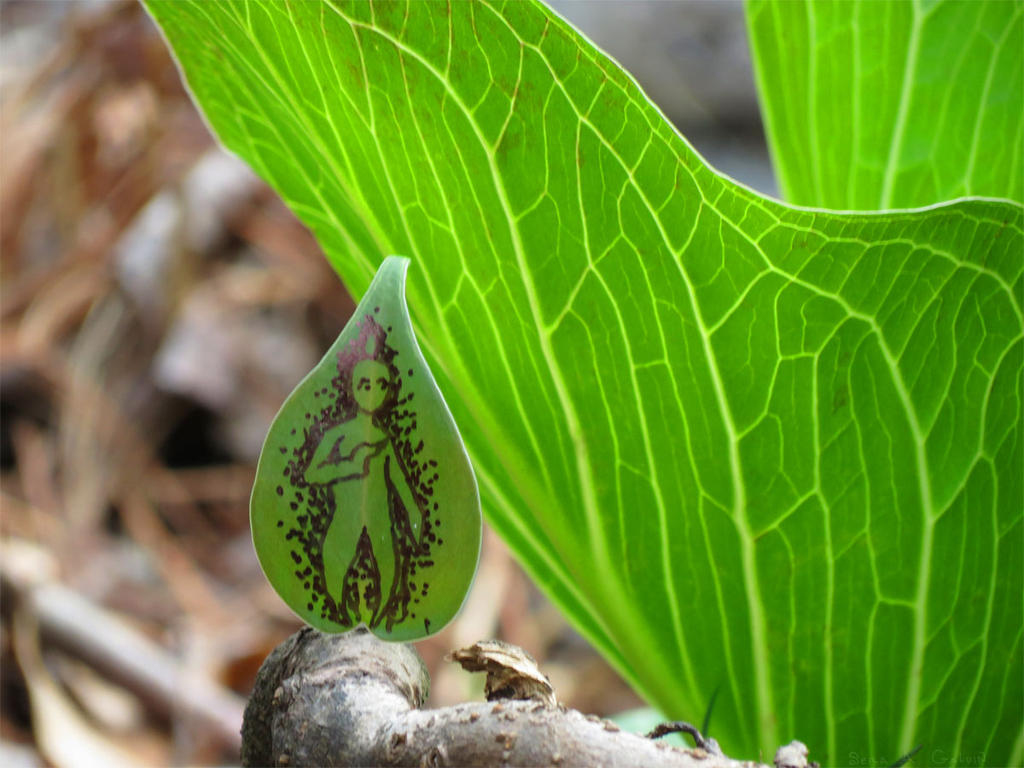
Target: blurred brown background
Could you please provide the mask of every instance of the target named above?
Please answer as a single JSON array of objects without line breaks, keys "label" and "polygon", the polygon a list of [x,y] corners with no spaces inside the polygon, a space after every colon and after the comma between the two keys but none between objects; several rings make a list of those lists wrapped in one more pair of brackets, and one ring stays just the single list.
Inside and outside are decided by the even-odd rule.
[{"label": "blurred brown background", "polygon": [[[252,550],[246,505],[265,430],[281,402],[339,332],[354,306],[309,235],[271,191],[241,164],[218,149],[183,89],[165,45],[139,5],[132,2],[7,2],[0,6],[0,422],[0,574],[3,588],[0,633],[0,765],[236,764],[241,711],[260,662],[275,645],[301,626],[264,580]],[[561,702],[604,715],[640,702],[534,589],[497,538],[488,531],[476,583],[463,612],[444,632],[417,645],[433,674],[432,707],[481,695],[483,682],[442,661],[444,652],[497,636],[525,647],[552,679]]]}]

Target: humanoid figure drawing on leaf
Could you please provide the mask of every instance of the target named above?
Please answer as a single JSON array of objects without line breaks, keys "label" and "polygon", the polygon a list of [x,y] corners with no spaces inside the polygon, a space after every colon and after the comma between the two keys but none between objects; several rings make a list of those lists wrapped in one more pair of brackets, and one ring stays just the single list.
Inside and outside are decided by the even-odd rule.
[{"label": "humanoid figure drawing on leaf", "polygon": [[306,514],[297,518],[301,528],[287,532],[300,543],[309,567],[295,575],[306,580],[314,602],[319,602],[322,616],[349,628],[362,622],[373,628],[383,623],[387,630],[406,620],[429,585],[415,582],[417,570],[431,566],[430,549],[435,540],[428,510],[434,475],[425,483],[418,454],[423,448],[422,441],[414,446],[410,437],[416,426],[411,394],[402,398],[402,378],[396,363],[397,352],[387,344],[387,332],[369,313],[360,321],[358,336],[338,353],[338,375],[317,394],[328,397],[323,410],[312,418],[289,475],[294,488],[306,490]]},{"label": "humanoid figure drawing on leaf", "polygon": [[254,548],[268,580],[296,614],[321,632],[336,633],[364,625],[380,638],[399,642],[428,636],[447,624],[461,607],[475,572],[481,541],[480,497],[469,458],[441,393],[418,346],[404,297],[408,259],[392,256],[385,258],[354,314],[324,356],[286,399],[271,425],[258,465],[249,509]]}]

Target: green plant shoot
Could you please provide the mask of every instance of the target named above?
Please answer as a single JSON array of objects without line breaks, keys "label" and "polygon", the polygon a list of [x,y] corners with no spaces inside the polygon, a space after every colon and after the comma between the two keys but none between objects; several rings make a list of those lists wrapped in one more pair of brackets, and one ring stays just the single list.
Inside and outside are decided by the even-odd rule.
[{"label": "green plant shoot", "polygon": [[254,546],[266,577],[285,601],[306,622],[325,632],[342,632],[363,624],[384,640],[408,641],[436,633],[458,613],[472,581],[480,553],[481,515],[476,480],[458,430],[414,337],[404,293],[409,259],[387,257],[350,320],[325,356],[288,397],[272,424],[259,461],[250,510]]},{"label": "green plant shoot", "polygon": [[916,205],[967,192],[1018,199],[960,199],[915,210],[856,213],[796,208],[756,194],[709,168],[629,77],[554,13],[537,3],[195,2],[145,0],[177,55],[192,92],[224,144],[252,164],[309,226],[348,287],[363,290],[382,250],[420,253],[412,302],[423,338],[438,361],[477,470],[489,520],[534,579],[620,672],[669,718],[697,720],[716,689],[715,734],[726,752],[755,754],[797,737],[828,765],[849,757],[885,766],[923,743],[927,755],[965,756],[994,765],[1022,764],[1024,511],[1024,207],[1020,202],[1020,3],[822,4],[751,3],[756,60],[764,67],[776,155],[793,154],[783,187],[810,204]]}]

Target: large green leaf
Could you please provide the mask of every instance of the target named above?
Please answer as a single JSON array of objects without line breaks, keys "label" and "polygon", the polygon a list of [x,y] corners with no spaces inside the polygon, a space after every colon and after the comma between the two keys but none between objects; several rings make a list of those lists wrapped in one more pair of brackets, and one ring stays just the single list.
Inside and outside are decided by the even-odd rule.
[{"label": "large green leaf", "polygon": [[326,632],[342,632],[364,622],[374,634],[392,640],[418,639],[438,631],[456,615],[464,600],[476,569],[481,543],[480,503],[474,475],[456,426],[417,345],[405,302],[405,282],[409,260],[392,256],[385,260],[347,325],[323,358],[288,397],[271,426],[261,454],[251,500],[250,518],[255,549],[267,578],[294,611],[312,625]]},{"label": "large green leaf", "polygon": [[964,195],[988,195],[1024,200],[1024,3],[1019,0],[901,0],[886,2],[795,0],[748,0],[747,19],[767,133],[782,192],[791,202],[840,209],[870,210],[931,204]]},{"label": "large green leaf", "polygon": [[712,172],[621,71],[542,6],[531,3],[192,3],[151,0],[150,6],[181,62],[186,78],[220,138],[270,181],[316,234],[328,257],[356,294],[363,291],[384,253],[411,254],[410,306],[424,349],[471,451],[489,518],[539,583],[613,663],[668,715],[698,720],[719,685],[714,727],[727,751],[752,756],[798,736],[827,762],[895,759],[915,745],[1004,764],[1022,750],[1022,368],[1024,364],[1024,208],[1004,201],[967,200],[925,210],[858,215],[799,210],[760,197]]}]

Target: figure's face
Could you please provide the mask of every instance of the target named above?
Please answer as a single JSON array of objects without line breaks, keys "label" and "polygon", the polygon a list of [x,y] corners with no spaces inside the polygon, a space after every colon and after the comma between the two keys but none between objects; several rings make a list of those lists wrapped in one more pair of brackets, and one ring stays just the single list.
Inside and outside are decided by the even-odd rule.
[{"label": "figure's face", "polygon": [[360,409],[367,413],[372,413],[381,407],[387,395],[388,383],[388,370],[386,366],[375,360],[362,360],[354,367],[352,376],[354,397]]}]

